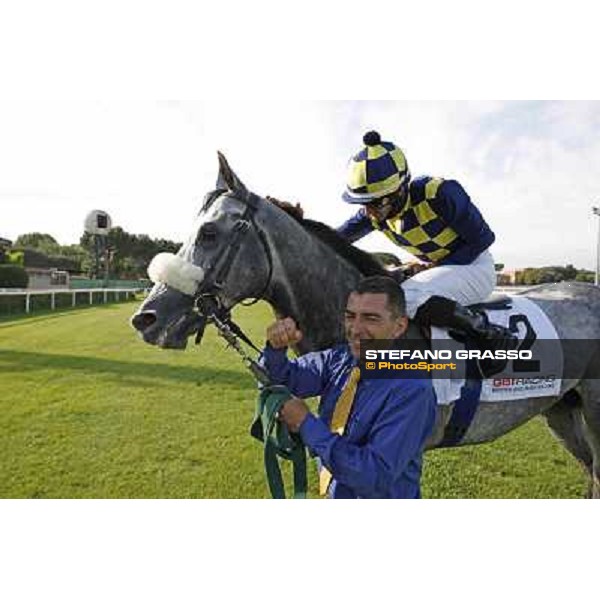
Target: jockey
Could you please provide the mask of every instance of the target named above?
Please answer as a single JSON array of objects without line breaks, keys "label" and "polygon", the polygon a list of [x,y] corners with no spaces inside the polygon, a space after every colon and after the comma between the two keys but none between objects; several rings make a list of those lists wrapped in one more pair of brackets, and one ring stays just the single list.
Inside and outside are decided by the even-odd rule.
[{"label": "jockey", "polygon": [[463,188],[457,181],[425,176],[412,179],[404,153],[394,143],[383,141],[377,132],[371,131],[363,136],[364,148],[350,160],[346,190],[342,196],[346,202],[362,206],[355,215],[338,228],[338,233],[352,243],[378,229],[395,244],[416,257],[422,263],[415,269],[420,271],[402,284],[406,299],[408,316],[427,326],[447,327],[485,341],[505,342],[514,338],[506,329],[489,323],[484,314],[472,312],[463,306],[484,301],[494,289],[496,278],[493,258],[488,249],[495,240],[495,236]]}]

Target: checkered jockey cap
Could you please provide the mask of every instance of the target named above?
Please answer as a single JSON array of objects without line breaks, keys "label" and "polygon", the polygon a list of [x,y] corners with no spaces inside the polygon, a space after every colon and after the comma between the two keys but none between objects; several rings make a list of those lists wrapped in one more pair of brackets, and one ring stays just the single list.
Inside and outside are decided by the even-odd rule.
[{"label": "checkered jockey cap", "polygon": [[351,159],[348,166],[347,187],[342,197],[346,202],[364,204],[376,199],[381,198],[396,191],[410,180],[410,173],[405,156],[401,149],[390,142],[381,141],[380,135],[373,130],[364,135],[363,140],[365,147]]}]

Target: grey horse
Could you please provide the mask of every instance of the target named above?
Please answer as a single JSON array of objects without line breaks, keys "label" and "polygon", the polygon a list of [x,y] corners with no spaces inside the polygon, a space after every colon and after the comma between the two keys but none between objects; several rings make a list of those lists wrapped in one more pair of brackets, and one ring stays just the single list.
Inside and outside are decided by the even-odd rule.
[{"label": "grey horse", "polygon": [[[178,271],[189,268],[185,293],[185,286],[157,283],[132,319],[132,323],[147,343],[167,348],[185,349],[189,336],[201,337],[205,322],[196,311],[201,291],[225,312],[248,298],[261,298],[270,304],[276,314],[292,316],[305,334],[294,351],[299,354],[325,348],[344,340],[342,315],[349,292],[362,276],[382,273],[382,267],[371,256],[348,244],[326,226],[317,222],[295,218],[276,205],[250,192],[230,167],[223,155],[219,154],[219,172],[216,190],[207,194],[190,236],[175,258],[179,261]],[[583,467],[590,478],[589,496],[600,499],[600,378],[600,353],[595,345],[593,352],[565,354],[565,368],[571,378],[562,380],[560,395],[502,402],[486,402],[479,405],[470,426],[459,444],[464,445],[492,441],[540,414],[545,417],[551,430]],[[592,285],[570,283],[545,285],[527,292],[526,296],[539,305],[553,323],[561,340],[600,339],[600,290]],[[428,449],[440,446],[452,411],[452,405],[439,405],[434,432],[426,445]]]}]

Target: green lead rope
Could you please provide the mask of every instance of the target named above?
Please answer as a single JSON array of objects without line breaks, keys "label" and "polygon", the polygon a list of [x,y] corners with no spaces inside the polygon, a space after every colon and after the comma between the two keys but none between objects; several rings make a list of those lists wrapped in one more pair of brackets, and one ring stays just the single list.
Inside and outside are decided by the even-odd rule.
[{"label": "green lead rope", "polygon": [[299,435],[290,433],[286,425],[277,419],[277,415],[282,405],[293,396],[285,386],[273,385],[264,387],[257,398],[256,411],[250,430],[251,436],[264,443],[264,461],[268,484],[272,497],[276,499],[286,499],[285,488],[279,462],[279,458],[292,461],[293,473],[294,499],[305,499],[307,495],[307,470],[306,449]]}]

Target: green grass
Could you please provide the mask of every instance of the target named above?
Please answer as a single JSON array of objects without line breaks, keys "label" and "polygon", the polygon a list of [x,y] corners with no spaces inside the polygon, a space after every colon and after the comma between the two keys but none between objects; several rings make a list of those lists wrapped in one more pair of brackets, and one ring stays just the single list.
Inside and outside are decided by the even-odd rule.
[{"label": "green grass", "polygon": [[[189,346],[186,352],[160,350],[142,343],[127,321],[138,304],[125,303],[28,316],[0,322],[0,498],[269,498],[263,472],[261,446],[248,435],[256,395],[254,382],[237,357],[212,330],[208,330],[201,347]],[[542,421],[537,419],[492,444],[431,452],[426,455],[423,482],[424,498],[575,498],[584,496],[587,482],[577,463],[551,436]],[[261,341],[272,314],[264,304],[237,312],[238,320],[253,339]],[[311,463],[309,474],[312,497],[316,497],[316,471]]]}]

